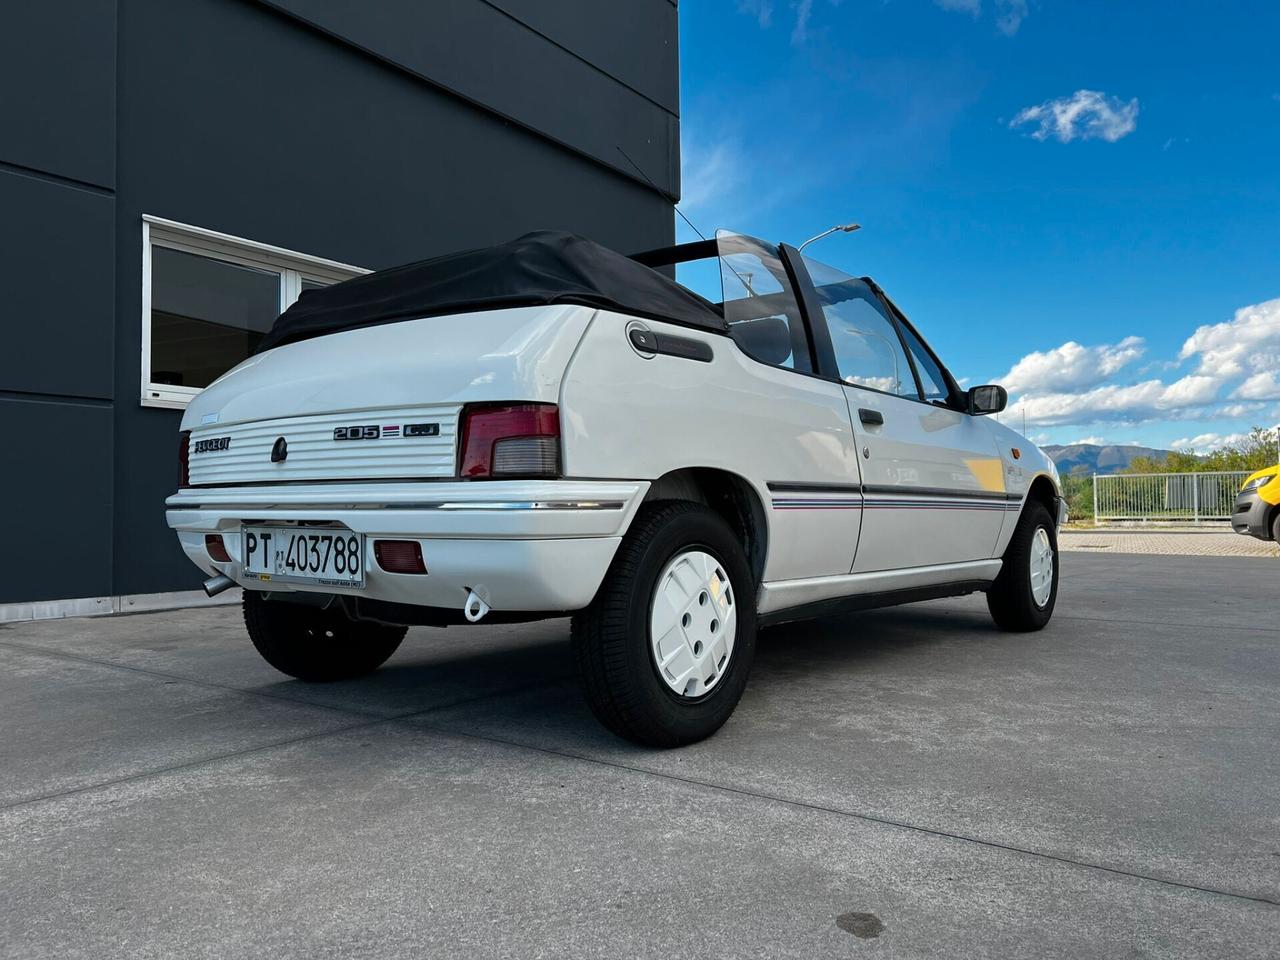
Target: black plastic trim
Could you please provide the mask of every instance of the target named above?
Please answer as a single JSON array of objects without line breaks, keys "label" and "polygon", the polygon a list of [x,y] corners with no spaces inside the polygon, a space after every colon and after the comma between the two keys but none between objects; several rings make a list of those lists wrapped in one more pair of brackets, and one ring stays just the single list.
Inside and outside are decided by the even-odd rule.
[{"label": "black plastic trim", "polygon": [[985,492],[929,487],[915,487],[907,485],[864,485],[862,489],[866,494],[879,494],[906,495],[929,497],[943,497],[961,499],[988,500],[1003,500],[1009,502],[1020,502],[1023,498],[1022,494],[991,491]]},{"label": "black plastic trim", "polygon": [[869,425],[882,425],[885,423],[883,413],[877,410],[869,408],[859,408],[858,412],[860,422]]},{"label": "black plastic trim", "polygon": [[760,615],[758,624],[762,627],[797,621],[948,597],[956,597],[989,590],[992,581],[978,580],[967,580],[950,583],[871,593],[859,594],[813,602]]},{"label": "black plastic trim", "polygon": [[770,492],[783,493],[791,492],[795,493],[812,492],[851,493],[860,493],[865,488],[860,484],[808,483],[773,482],[767,482],[767,488]]},{"label": "black plastic trim", "polygon": [[835,362],[834,350],[823,312],[811,279],[803,263],[802,255],[798,249],[788,244],[780,244],[779,249],[782,261],[788,273],[809,341],[813,372],[822,378],[843,384]]},{"label": "black plastic trim", "polygon": [[[714,352],[710,344],[697,339],[677,336],[671,334],[650,332],[649,336],[657,342],[652,346],[642,346],[637,344],[638,348],[649,352],[709,363],[714,359]],[[632,342],[636,343],[636,334],[641,331],[633,330],[631,334]]]}]

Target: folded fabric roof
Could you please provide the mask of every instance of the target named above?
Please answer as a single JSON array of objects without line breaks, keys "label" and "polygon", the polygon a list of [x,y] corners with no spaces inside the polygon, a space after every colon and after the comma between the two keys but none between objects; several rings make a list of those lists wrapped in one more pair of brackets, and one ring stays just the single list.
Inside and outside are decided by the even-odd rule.
[{"label": "folded fabric roof", "polygon": [[535,231],[504,244],[450,254],[365,275],[326,288],[307,291],[277,319],[258,347],[258,353],[285,344],[350,329],[424,317],[537,305],[578,304],[727,334],[728,326],[720,308],[651,268],[585,238],[558,231]]}]

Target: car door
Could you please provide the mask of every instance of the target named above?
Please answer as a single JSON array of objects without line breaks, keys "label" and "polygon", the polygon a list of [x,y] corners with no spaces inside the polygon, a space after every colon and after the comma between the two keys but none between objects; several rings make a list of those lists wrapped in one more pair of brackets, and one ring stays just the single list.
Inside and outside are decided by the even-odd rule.
[{"label": "car door", "polygon": [[864,516],[852,568],[854,573],[930,566],[991,558],[1010,499],[1005,494],[1003,463],[987,424],[960,409],[954,386],[918,336],[897,316],[872,283],[803,258],[830,340],[830,357],[846,395],[861,465]]}]

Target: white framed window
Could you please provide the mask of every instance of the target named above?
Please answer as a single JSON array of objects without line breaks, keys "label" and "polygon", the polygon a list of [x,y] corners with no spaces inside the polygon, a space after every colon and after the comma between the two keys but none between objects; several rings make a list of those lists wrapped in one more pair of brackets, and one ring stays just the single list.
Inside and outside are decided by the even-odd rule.
[{"label": "white framed window", "polygon": [[143,217],[141,403],[145,406],[181,408],[217,377],[250,356],[279,313],[295,302],[304,290],[321,287],[370,272],[365,269],[148,215]]}]

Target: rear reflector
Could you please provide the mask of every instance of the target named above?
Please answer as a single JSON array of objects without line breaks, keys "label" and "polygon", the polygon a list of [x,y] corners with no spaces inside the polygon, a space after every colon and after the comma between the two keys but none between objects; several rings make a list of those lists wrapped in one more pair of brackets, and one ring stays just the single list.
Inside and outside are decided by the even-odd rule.
[{"label": "rear reflector", "polygon": [[205,543],[206,551],[214,562],[227,563],[233,562],[228,554],[222,535],[205,535]]},{"label": "rear reflector", "polygon": [[560,428],[557,405],[543,403],[521,403],[517,404],[473,404],[463,409],[461,431],[461,476],[470,479],[497,477],[553,477],[559,475],[560,450],[559,445]]},{"label": "rear reflector", "polygon": [[376,559],[380,567],[387,572],[406,574],[427,574],[419,542],[410,540],[374,540],[374,550]]}]

